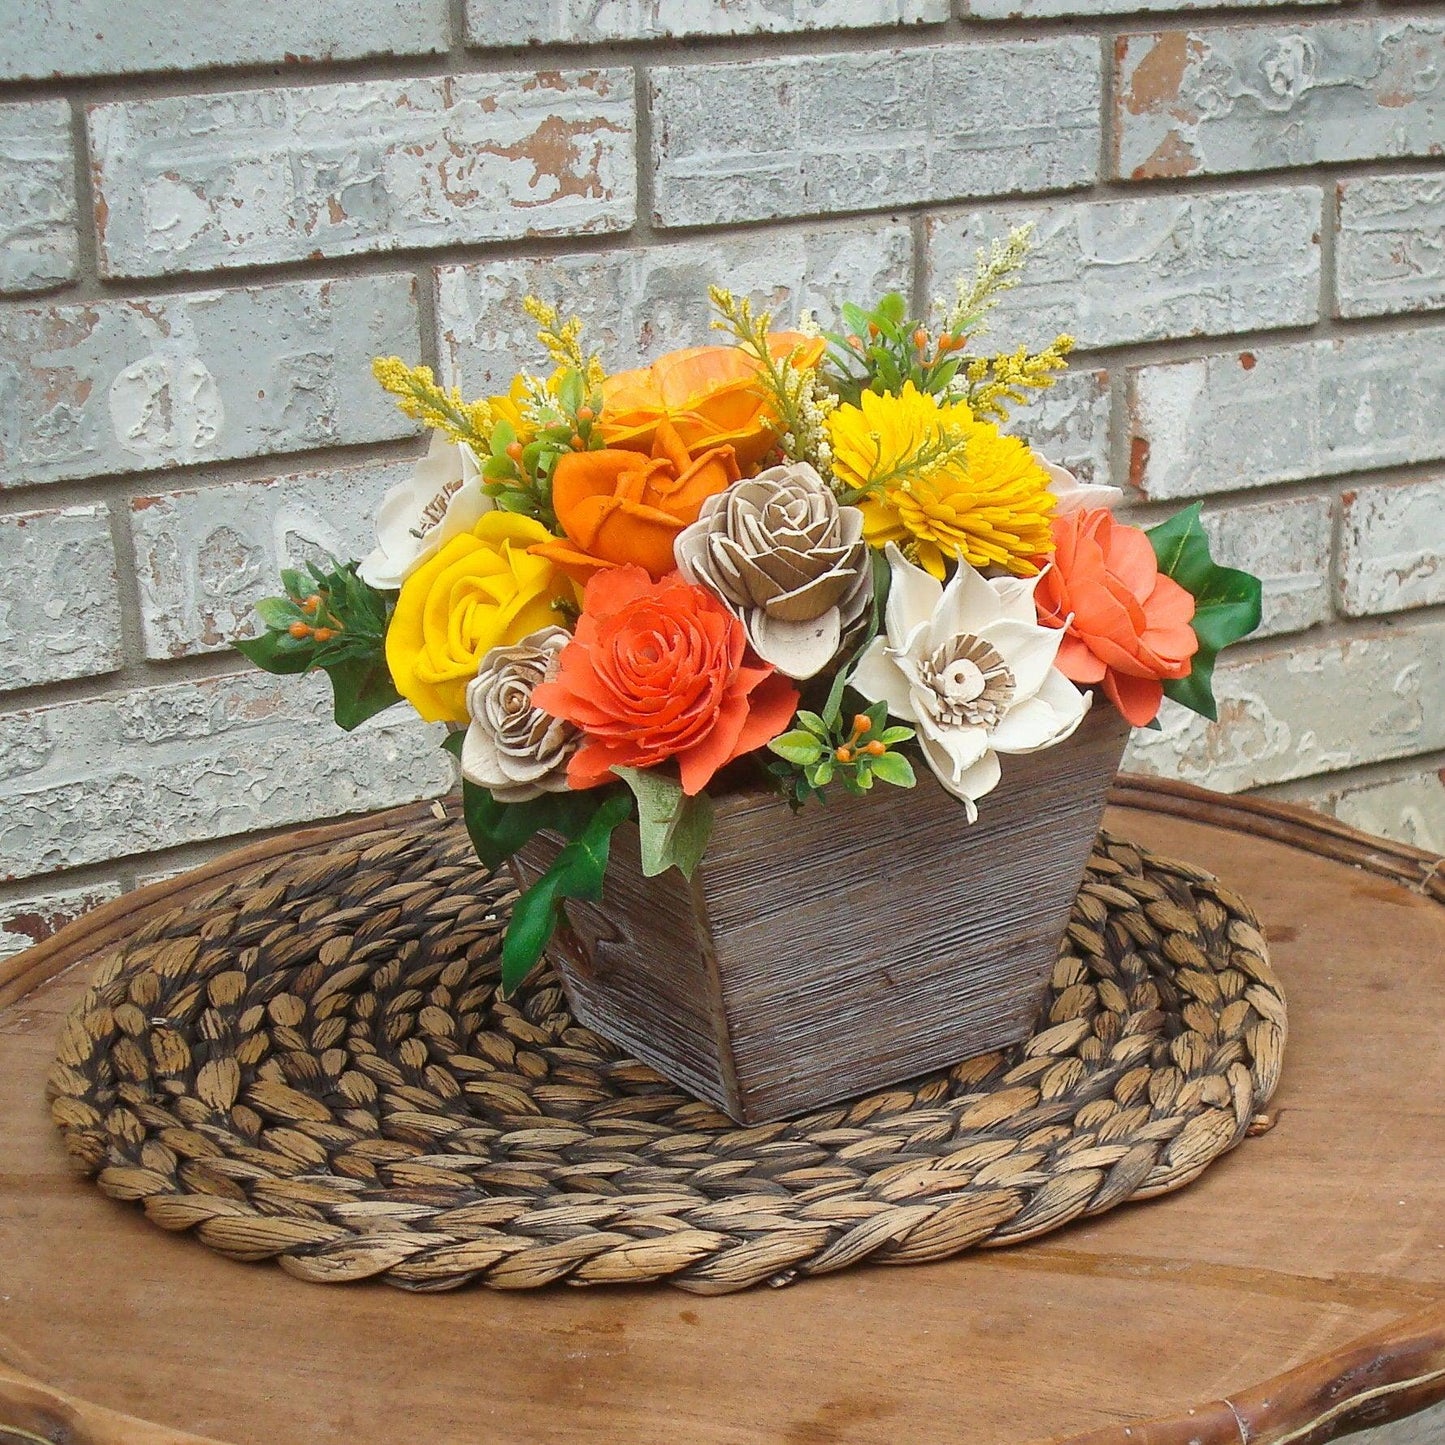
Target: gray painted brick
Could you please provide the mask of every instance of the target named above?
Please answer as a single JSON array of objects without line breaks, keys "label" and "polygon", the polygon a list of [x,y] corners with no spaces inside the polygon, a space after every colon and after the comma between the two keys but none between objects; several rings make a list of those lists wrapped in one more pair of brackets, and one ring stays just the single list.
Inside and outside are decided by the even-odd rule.
[{"label": "gray painted brick", "polygon": [[276,677],[250,672],[142,689],[0,716],[0,878],[26,877],[159,849],[342,814],[364,812],[439,793],[451,786],[451,765],[438,746],[441,729],[423,726],[403,706],[369,721],[348,735],[330,723],[329,688],[323,678]]},{"label": "gray painted brick", "polygon": [[33,292],[54,288],[74,279],[77,271],[77,213],[69,105],[64,100],[0,106],[0,292]]},{"label": "gray painted brick", "polygon": [[[1291,800],[1308,803],[1365,832],[1382,836],[1437,854],[1445,854],[1445,770],[1422,768],[1405,771],[1400,776],[1347,786],[1321,787],[1314,785],[1290,791]],[[1417,1437],[1423,1445],[1428,1437]]]},{"label": "gray painted brick", "polygon": [[989,332],[1006,350],[1025,343],[1036,346],[1060,330],[1072,334],[1082,347],[1098,347],[1165,338],[1223,334],[1313,321],[1319,310],[1319,232],[1322,198],[1318,187],[1307,186],[1097,202],[1061,202],[1039,207],[1001,206],[930,218],[927,224],[927,272],[932,295],[946,295],[958,274],[973,275],[975,252],[1019,225],[1033,223],[1033,247],[1021,284],[1004,294],[989,320]]},{"label": "gray painted brick", "polygon": [[1231,792],[1445,748],[1445,709],[1438,704],[1445,691],[1445,621],[1307,644],[1303,641],[1238,662],[1222,658],[1214,676],[1220,719],[1216,725],[1167,701],[1159,732],[1135,731],[1125,762],[1127,768],[1200,783]]},{"label": "gray painted brick", "polygon": [[1003,430],[1027,439],[1031,446],[1050,460],[1072,470],[1082,481],[1105,483],[1114,481],[1110,474],[1109,418],[1110,408],[1107,370],[1080,367],[1064,372],[1051,387],[1035,394],[1029,404],[1015,409]]},{"label": "gray painted brick", "polygon": [[234,92],[92,106],[88,113],[96,188],[101,270],[108,276],[142,276],[416,247],[626,230],[635,215],[634,104],[630,70],[455,76]]},{"label": "gray painted brick", "polygon": [[947,21],[951,0],[729,0],[729,4],[713,0],[467,0],[467,32],[470,43],[479,46],[525,43],[590,43],[690,37],[807,32],[834,29],[865,29]]},{"label": "gray painted brick", "polygon": [[163,659],[219,650],[255,630],[253,607],[258,598],[277,594],[279,568],[324,561],[328,553],[342,561],[362,558],[375,544],[373,519],[384,492],[410,476],[413,462],[376,463],[289,475],[260,481],[229,483],[136,498],[130,505],[146,657]]},{"label": "gray painted brick", "polygon": [[665,226],[699,225],[856,209],[875,209],[1010,192],[1061,189],[1091,181],[1097,172],[1101,78],[1097,43],[1090,38],[1064,37],[1049,40],[931,46],[903,51],[861,51],[652,70],[654,221]]},{"label": "gray painted brick", "polygon": [[1263,620],[1254,636],[1261,637],[1302,631],[1330,618],[1332,522],[1332,499],[1322,496],[1308,496],[1285,500],[1274,500],[1205,513],[1203,521],[1215,560],[1222,565],[1240,568],[1260,577],[1263,583]]},{"label": "gray painted brick", "polygon": [[436,53],[448,48],[446,0],[350,0],[346,3],[260,3],[256,0],[167,0],[162,4],[119,3],[115,0],[7,0],[3,36],[0,40],[0,79],[170,71],[232,65],[311,62],[376,55]]},{"label": "gray painted brick", "polygon": [[1363,177],[1338,183],[1338,225],[1336,247],[1338,313],[1346,317],[1445,308],[1445,170],[1413,175]]},{"label": "gray painted brick", "polygon": [[522,310],[522,298],[533,292],[582,318],[587,342],[597,347],[609,368],[622,369],[643,364],[669,349],[723,342],[710,327],[709,284],[723,284],[775,313],[778,325],[795,322],[800,310],[816,309],[825,327],[840,299],[867,300],[911,285],[912,238],[907,224],[885,223],[750,232],[653,248],[491,261],[438,268],[438,313],[443,373],[469,396],[504,390],[518,369],[535,370],[544,363],[535,339],[535,325]]},{"label": "gray painted brick", "polygon": [[[968,15],[986,20],[1042,19],[1066,16],[1086,17],[1157,12],[1185,12],[1201,9],[1228,8],[1258,10],[1281,4],[1293,4],[1295,0],[963,0],[963,8]],[[1302,4],[1330,5],[1340,0],[1297,0]]]},{"label": "gray painted brick", "polygon": [[1335,161],[1440,154],[1445,141],[1445,21],[1433,18],[1309,21],[1124,35],[1116,41],[1115,126],[1117,175],[1136,178],[1232,172]]},{"label": "gray painted brick", "polygon": [[1445,479],[1444,475],[1426,481],[1359,487],[1344,493],[1340,547],[1340,609],[1349,616],[1376,614],[1445,603]]},{"label": "gray painted brick", "polygon": [[1388,334],[1353,336],[1226,353],[1131,369],[1128,380],[1131,435],[1131,481],[1151,500],[1193,497],[1243,488],[1445,458],[1445,327],[1435,326]]},{"label": "gray painted brick", "polygon": [[102,882],[82,887],[54,889],[0,903],[0,961],[53,936],[62,928],[95,908],[120,896],[123,889],[115,882]]},{"label": "gray painted brick", "polygon": [[0,312],[0,488],[399,437],[415,432],[371,379],[370,358],[380,353],[416,356],[419,345],[415,285],[411,276],[384,274],[329,281],[308,281],[144,300],[11,307]]},{"label": "gray painted brick", "polygon": [[70,508],[0,517],[0,664],[0,690],[106,673],[121,666],[121,629],[115,554],[104,507],[78,506]]}]

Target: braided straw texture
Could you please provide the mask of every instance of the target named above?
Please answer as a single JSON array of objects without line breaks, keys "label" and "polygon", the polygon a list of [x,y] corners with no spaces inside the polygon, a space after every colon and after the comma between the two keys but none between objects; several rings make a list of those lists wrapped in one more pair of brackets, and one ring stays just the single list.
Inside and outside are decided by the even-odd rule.
[{"label": "braided straw texture", "polygon": [[571,1020],[556,975],[544,968],[511,1004],[495,997],[498,943],[511,882],[479,870],[459,823],[429,820],[367,833],[275,862],[146,922],[107,958],[65,1025],[48,1090],[72,1159],[113,1198],[140,1202],[151,1220],[239,1260],[275,1259],[291,1274],[320,1283],[376,1277],[411,1290],[665,1281],[696,1293],[720,1293],[871,1262],[907,1264],[1030,1239],[1077,1218],[1180,1187],[1241,1140],[1277,1083],[1285,1034],[1285,1005],[1251,911],[1210,876],[1102,834],[1079,895],[1038,1029],[1027,1043],[795,1121],[742,1129]]}]

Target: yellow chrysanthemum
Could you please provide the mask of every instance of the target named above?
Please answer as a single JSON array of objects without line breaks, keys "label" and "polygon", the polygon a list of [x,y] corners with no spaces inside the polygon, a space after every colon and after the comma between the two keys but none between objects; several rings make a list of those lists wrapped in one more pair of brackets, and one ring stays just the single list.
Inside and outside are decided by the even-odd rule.
[{"label": "yellow chrysanthemum", "polygon": [[856,500],[865,518],[865,537],[875,548],[895,541],[933,576],[943,579],[947,564],[961,559],[980,569],[992,566],[1026,577],[1039,571],[1035,559],[1053,550],[1049,516],[1055,505],[1046,474],[1024,443],[975,418],[964,403],[943,403],[907,382],[898,396],[863,392],[858,406],[842,405],[828,418],[835,476]]}]

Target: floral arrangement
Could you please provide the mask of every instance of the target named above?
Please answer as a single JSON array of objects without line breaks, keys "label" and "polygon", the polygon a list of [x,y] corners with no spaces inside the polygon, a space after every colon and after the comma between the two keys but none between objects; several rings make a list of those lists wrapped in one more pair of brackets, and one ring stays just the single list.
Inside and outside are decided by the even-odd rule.
[{"label": "floral arrangement", "polygon": [[257,606],[265,631],[239,648],[274,673],[327,672],[344,729],[404,699],[426,720],[451,724],[447,744],[460,759],[466,824],[481,860],[494,868],[541,829],[565,840],[552,868],[517,901],[503,950],[503,987],[514,988],[540,957],[565,897],[599,898],[613,829],[636,817],[645,873],[694,869],[709,840],[713,793],[766,785],[800,808],[831,793],[914,786],[923,766],[973,819],[1016,755],[1065,743],[1099,694],[1136,727],[1152,724],[1165,696],[1213,718],[1212,671],[1217,652],[1259,624],[1258,579],[1212,563],[1196,505],[1146,532],[1112,516],[1117,489],[1082,484],[1006,429],[1013,408],[1053,382],[1073,343],[1063,335],[1039,353],[986,354],[972,349],[999,294],[1015,283],[1028,246],[1026,231],[993,246],[929,321],[912,317],[902,295],[840,308],[838,331],[772,331],[771,317],[719,287],[709,294],[726,343],[671,352],[641,369],[610,372],[582,346],[580,322],[531,297],[526,303],[551,369],[517,376],[506,394],[470,401],[394,356],[375,361],[376,378],[434,437],[413,478],[382,501],[375,550],[363,560],[282,572],[284,593]]}]

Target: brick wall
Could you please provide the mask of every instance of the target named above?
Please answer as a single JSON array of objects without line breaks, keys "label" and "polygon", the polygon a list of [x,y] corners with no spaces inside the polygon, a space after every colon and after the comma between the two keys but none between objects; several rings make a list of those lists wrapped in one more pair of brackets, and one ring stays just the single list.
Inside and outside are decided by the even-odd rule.
[{"label": "brick wall", "polygon": [[374,352],[418,356],[478,392],[534,358],[518,299],[532,289],[574,304],[617,366],[704,336],[707,281],[724,278],[784,311],[893,287],[934,295],[993,237],[1030,218],[1040,245],[1031,274],[997,315],[1001,342],[1078,336],[1075,370],[1030,416],[1042,447],[1084,474],[1123,482],[1144,520],[1202,496],[1219,552],[1266,577],[1265,630],[1220,668],[1221,725],[1175,711],[1134,747],[1133,764],[1168,775],[1315,801],[1353,823],[1445,849],[1445,4],[1161,0],[625,0],[196,0],[140,7],[117,0],[9,0],[0,54],[0,950],[39,937],[81,909],[264,831],[429,795],[449,777],[426,729],[396,713],[343,738],[326,726],[324,689],[250,672],[226,649],[283,560],[366,547],[369,510],[422,445],[368,378]]}]

